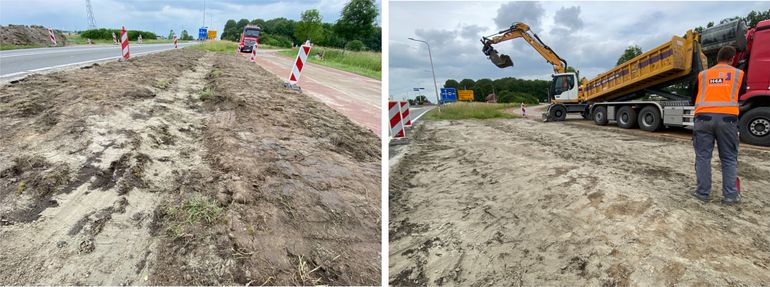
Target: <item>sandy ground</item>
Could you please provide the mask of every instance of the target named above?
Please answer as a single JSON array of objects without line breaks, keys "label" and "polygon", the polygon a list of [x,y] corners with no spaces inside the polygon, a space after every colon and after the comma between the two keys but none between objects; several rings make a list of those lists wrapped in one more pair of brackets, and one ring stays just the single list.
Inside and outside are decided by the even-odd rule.
[{"label": "sandy ground", "polygon": [[693,171],[694,154],[690,142],[618,132],[611,129],[514,119],[510,120],[424,121],[401,163],[390,171],[390,283],[396,285],[526,286],[539,285],[597,286],[724,285],[757,286],[770,282],[770,152],[754,149],[741,150],[739,162],[744,204],[728,207],[721,205],[721,174],[715,159],[713,202],[703,203],[689,196],[695,182]]},{"label": "sandy ground", "polygon": [[[379,136],[381,132],[381,81],[339,70],[307,62],[303,69],[299,83],[305,93],[328,105],[335,110],[344,115],[357,124],[370,130]],[[287,81],[294,59],[280,55],[277,50],[258,50],[257,64],[269,71],[282,80]],[[244,58],[249,54],[243,54]]]},{"label": "sandy ground", "polygon": [[74,71],[35,75],[0,87],[0,209],[0,285],[136,285],[375,284],[379,282],[380,218],[379,138],[308,96],[281,88],[282,82],[261,68],[243,61],[234,55],[208,54],[186,48],[118,62],[90,66]]}]

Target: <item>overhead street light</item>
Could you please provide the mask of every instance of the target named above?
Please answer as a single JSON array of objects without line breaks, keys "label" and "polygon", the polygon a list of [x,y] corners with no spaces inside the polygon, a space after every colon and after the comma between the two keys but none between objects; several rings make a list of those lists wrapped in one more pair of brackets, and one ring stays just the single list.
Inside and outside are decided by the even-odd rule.
[{"label": "overhead street light", "polygon": [[432,56],[429,43],[427,41],[416,39],[410,37],[410,38],[407,39],[414,41],[421,42],[427,45],[429,54],[429,57],[431,65],[433,78],[436,97],[436,102],[439,106],[441,104],[439,97],[436,79],[434,66],[432,60]]}]

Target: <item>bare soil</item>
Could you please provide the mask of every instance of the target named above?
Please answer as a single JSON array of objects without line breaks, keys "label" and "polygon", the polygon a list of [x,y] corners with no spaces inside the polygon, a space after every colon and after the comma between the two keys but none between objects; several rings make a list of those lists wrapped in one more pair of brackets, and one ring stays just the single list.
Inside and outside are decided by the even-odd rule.
[{"label": "bare soil", "polygon": [[377,284],[380,272],[380,154],[378,137],[303,94],[283,89],[282,82],[262,69],[234,55],[206,53],[188,48],[131,59],[127,62],[98,64],[71,71],[31,76],[0,87],[0,242],[0,285],[114,285]]},{"label": "bare soil", "polygon": [[[34,25],[29,26],[25,25],[11,25],[5,26],[0,25],[0,44],[23,45],[36,45],[49,46],[52,44],[50,40],[47,28],[42,26]],[[54,29],[54,33],[58,46],[66,46],[66,36],[60,31]]]},{"label": "bare soil", "polygon": [[578,286],[659,286],[663,285],[740,286],[760,286],[770,281],[770,152],[757,149],[740,150],[739,166],[744,202],[737,206],[721,206],[721,175],[715,153],[712,201],[704,204],[690,196],[695,184],[692,146],[688,142],[585,126],[512,119],[508,120],[426,121],[420,124],[409,150],[390,174],[390,284],[397,285],[523,286],[561,285]]}]

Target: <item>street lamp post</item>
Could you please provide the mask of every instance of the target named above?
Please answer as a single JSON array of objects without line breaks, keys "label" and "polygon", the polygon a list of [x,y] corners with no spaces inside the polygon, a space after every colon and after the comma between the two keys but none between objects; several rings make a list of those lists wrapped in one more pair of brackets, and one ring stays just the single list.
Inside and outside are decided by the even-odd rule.
[{"label": "street lamp post", "polygon": [[429,57],[431,65],[433,78],[436,97],[436,102],[440,107],[440,102],[437,85],[434,66],[432,60],[432,55],[429,43],[427,41],[415,39],[410,37],[409,40],[418,41],[416,42],[421,42],[427,45],[429,53]]}]

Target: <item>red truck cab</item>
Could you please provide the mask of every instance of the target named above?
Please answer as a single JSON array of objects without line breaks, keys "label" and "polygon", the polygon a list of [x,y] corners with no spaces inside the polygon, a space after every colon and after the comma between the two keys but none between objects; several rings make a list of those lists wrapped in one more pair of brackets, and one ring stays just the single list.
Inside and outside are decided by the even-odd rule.
[{"label": "red truck cab", "polygon": [[741,95],[739,99],[740,103],[740,120],[739,124],[741,140],[747,143],[764,146],[770,146],[770,20],[760,21],[755,27],[748,29],[745,35],[746,42],[745,49],[740,50],[734,59],[733,65],[744,71],[744,81]]},{"label": "red truck cab", "polygon": [[257,26],[253,25],[248,25],[244,27],[244,28],[241,34],[240,42],[239,44],[241,53],[242,52],[252,53],[252,48],[259,43],[259,39],[261,32],[261,28]]}]

